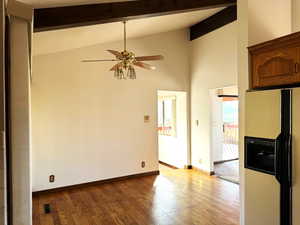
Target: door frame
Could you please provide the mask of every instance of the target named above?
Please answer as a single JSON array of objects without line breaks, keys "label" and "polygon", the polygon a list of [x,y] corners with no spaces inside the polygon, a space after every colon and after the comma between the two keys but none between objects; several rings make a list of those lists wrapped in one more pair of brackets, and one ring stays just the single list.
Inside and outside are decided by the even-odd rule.
[{"label": "door frame", "polygon": [[[210,162],[212,170],[212,173],[214,173],[214,148],[213,141],[214,136],[213,131],[213,112],[214,114],[213,105],[213,95],[217,95],[217,97],[228,97],[237,98],[238,102],[239,100],[239,96],[236,92],[236,94],[231,94],[223,93],[217,94],[218,90],[230,88],[236,88],[236,91],[238,91],[238,86],[236,85],[230,85],[228,86],[224,86],[222,87],[209,89],[210,103],[210,143]],[[224,162],[228,161],[233,161],[231,160],[223,160],[225,161]],[[239,156],[240,158],[240,152],[238,152]],[[238,148],[239,150],[239,146],[238,144]],[[224,161],[219,161],[222,162]]]}]

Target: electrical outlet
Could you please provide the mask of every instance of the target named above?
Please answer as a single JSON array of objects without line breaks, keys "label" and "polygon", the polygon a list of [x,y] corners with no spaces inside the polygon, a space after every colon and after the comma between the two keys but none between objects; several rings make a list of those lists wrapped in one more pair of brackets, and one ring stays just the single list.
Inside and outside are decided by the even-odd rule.
[{"label": "electrical outlet", "polygon": [[50,175],[49,178],[49,182],[51,183],[55,182],[55,176],[54,175]]},{"label": "electrical outlet", "polygon": [[149,115],[145,115],[144,117],[144,121],[145,123],[149,123],[150,121],[150,116]]},{"label": "electrical outlet", "polygon": [[146,164],[146,162],[144,161],[141,162],[141,167],[144,168],[145,168]]},{"label": "electrical outlet", "polygon": [[204,160],[200,159],[198,160],[199,164],[202,164],[204,162],[202,161]]}]

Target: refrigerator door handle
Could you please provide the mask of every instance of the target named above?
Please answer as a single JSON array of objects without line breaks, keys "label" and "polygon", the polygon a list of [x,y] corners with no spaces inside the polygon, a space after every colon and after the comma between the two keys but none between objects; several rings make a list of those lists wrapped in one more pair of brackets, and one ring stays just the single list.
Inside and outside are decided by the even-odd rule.
[{"label": "refrigerator door handle", "polygon": [[288,169],[288,182],[290,187],[292,187],[292,160],[292,137],[290,134],[287,139],[287,143],[288,157],[287,163]]},{"label": "refrigerator door handle", "polygon": [[278,182],[281,183],[281,160],[280,162],[281,158],[281,148],[282,134],[281,134],[276,138],[275,143],[275,162],[274,164],[275,176]]}]

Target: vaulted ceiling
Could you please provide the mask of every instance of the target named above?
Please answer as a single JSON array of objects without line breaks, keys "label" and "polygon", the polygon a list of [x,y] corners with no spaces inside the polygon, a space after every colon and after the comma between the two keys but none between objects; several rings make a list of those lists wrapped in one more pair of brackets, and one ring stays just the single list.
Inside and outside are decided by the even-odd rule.
[{"label": "vaulted ceiling", "polygon": [[35,8],[45,8],[62,6],[79,5],[88,4],[103,3],[116,2],[133,1],[137,1],[135,0],[17,0],[19,1],[28,4],[32,5]]},{"label": "vaulted ceiling", "polygon": [[[119,22],[114,23],[110,23],[88,26],[49,31],[34,33],[33,55],[43,54],[46,54],[78,48],[104,43],[123,40],[123,25]],[[128,38],[136,38],[179,29],[187,28],[201,21],[223,9],[224,8],[217,8],[215,9],[203,10],[185,13],[155,17],[133,20],[128,21]],[[25,0],[28,1],[38,1],[36,0]],[[55,0],[46,0],[49,1],[57,1]]]}]

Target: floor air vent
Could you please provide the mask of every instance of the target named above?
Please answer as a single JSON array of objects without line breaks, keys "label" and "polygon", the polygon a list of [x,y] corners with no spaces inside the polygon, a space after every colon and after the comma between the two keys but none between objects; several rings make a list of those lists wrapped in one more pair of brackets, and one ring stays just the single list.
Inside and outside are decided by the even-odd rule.
[{"label": "floor air vent", "polygon": [[51,213],[51,209],[50,204],[44,204],[44,210],[45,214],[47,214]]}]

